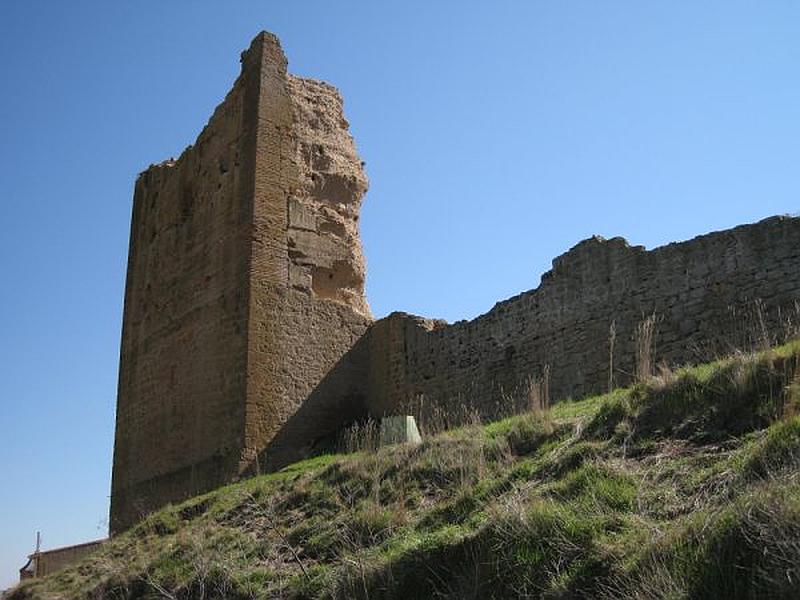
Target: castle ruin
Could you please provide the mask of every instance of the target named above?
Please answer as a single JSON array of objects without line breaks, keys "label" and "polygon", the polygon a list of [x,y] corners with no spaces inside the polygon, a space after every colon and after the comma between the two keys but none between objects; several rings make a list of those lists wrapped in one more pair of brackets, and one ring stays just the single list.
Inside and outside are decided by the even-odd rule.
[{"label": "castle ruin", "polygon": [[457,410],[466,405],[486,418],[498,417],[530,378],[547,377],[551,399],[583,396],[634,380],[636,328],[649,315],[656,315],[655,359],[674,366],[746,346],[753,336],[776,340],[800,313],[800,218],[779,217],[647,251],[619,239],[587,239],[556,259],[538,288],[500,303],[483,316],[451,325],[398,312],[374,322],[364,294],[365,269],[358,229],[359,208],[368,183],[348,129],[338,91],[324,83],[289,75],[278,39],[264,31],[242,55],[241,74],[196,141],[178,159],[151,166],[137,179],[134,196],[122,339],[111,504],[111,532],[121,532],[151,510],[261,471],[279,468],[324,446],[343,426],[366,416]]}]

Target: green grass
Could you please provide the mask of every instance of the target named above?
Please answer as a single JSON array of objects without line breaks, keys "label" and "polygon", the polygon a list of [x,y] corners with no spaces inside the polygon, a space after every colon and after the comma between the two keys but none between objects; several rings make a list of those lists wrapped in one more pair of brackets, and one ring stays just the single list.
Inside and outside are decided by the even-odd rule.
[{"label": "green grass", "polygon": [[482,426],[473,425],[434,436],[417,447],[393,447],[370,453],[322,456],[159,510],[124,535],[117,536],[91,557],[52,576],[24,584],[12,595],[15,600],[69,598],[231,598],[235,599],[442,598],[800,598],[800,396],[800,344],[795,343],[752,356],[739,356],[662,375],[657,379],[602,396],[558,403],[548,411],[516,416]]}]

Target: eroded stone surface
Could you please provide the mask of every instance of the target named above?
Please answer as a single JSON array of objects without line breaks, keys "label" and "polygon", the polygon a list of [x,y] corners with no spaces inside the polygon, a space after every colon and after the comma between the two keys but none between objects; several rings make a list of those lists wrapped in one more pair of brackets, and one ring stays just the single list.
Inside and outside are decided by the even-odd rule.
[{"label": "eroded stone surface", "polygon": [[298,185],[289,201],[289,229],[290,283],[294,288],[346,304],[365,316],[370,314],[364,291],[365,267],[358,227],[360,205],[368,187],[368,182],[344,117],[341,96],[335,88],[323,82],[290,76],[288,80],[294,115],[294,133],[296,137],[296,162],[299,167]]}]

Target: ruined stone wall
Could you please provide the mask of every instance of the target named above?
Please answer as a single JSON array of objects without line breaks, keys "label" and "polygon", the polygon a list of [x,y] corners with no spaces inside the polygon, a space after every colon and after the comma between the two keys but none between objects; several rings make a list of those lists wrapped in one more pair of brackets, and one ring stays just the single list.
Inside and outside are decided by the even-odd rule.
[{"label": "ruined stone wall", "polygon": [[[324,83],[288,76],[285,57],[275,36],[262,32],[242,56],[242,73],[195,143],[178,158],[147,169],[137,180],[134,199],[121,352],[111,509],[111,532],[120,531],[154,508],[218,486],[291,455],[299,442],[282,429],[309,396],[314,396],[313,406],[355,403],[364,411],[364,393],[328,374],[341,363],[345,373],[348,353],[372,321],[364,295],[364,267],[357,225],[359,207],[368,183],[345,122],[339,92]],[[338,426],[344,411],[312,413],[312,425],[300,428],[305,439],[317,439]]]},{"label": "ruined stone wall", "polygon": [[423,412],[438,406],[455,415],[461,406],[475,407],[487,418],[510,411],[509,403],[525,404],[528,377],[541,378],[547,365],[552,400],[607,391],[609,376],[609,327],[615,322],[614,385],[625,385],[632,380],[635,368],[634,329],[646,316],[656,314],[654,359],[674,366],[715,356],[735,349],[751,349],[765,334],[773,341],[782,337],[788,319],[798,320],[796,304],[800,298],[800,218],[778,217],[647,251],[619,239],[589,238],[556,260],[538,288],[497,304],[490,312],[471,321],[448,325],[398,312],[376,323],[370,333],[370,404],[372,413]]},{"label": "ruined stone wall", "polygon": [[29,557],[35,560],[35,577],[44,577],[60,570],[83,559],[87,556],[100,549],[105,540],[98,540],[86,543],[45,551],[41,551],[33,554]]},{"label": "ruined stone wall", "polygon": [[336,89],[324,83],[288,75],[285,56],[275,36],[262,32],[242,56],[242,73],[195,143],[181,157],[149,168],[136,181],[123,323],[111,507],[111,532],[124,530],[148,511],[259,471],[278,468],[323,446],[341,427],[367,414],[421,413],[439,411],[452,416],[473,408],[492,419],[524,404],[528,378],[548,375],[552,400],[604,391],[609,381],[609,325],[616,323],[613,381],[617,386],[630,382],[634,369],[634,329],[648,315],[657,315],[655,358],[675,365],[752,345],[755,338],[777,337],[800,296],[800,218],[777,218],[649,251],[620,240],[588,239],[557,259],[537,289],[505,301],[474,321],[452,324],[396,313],[374,324],[364,294],[365,267],[358,231],[358,214],[367,183]]}]

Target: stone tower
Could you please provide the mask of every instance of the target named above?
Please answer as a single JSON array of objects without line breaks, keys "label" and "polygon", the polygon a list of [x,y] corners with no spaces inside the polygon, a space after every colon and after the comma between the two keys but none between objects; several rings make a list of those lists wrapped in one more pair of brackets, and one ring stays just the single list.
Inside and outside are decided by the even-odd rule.
[{"label": "stone tower", "polygon": [[264,31],[242,55],[241,74],[196,141],[177,159],[152,166],[139,176],[135,186],[123,325],[111,502],[111,532],[121,532],[153,508],[220,486],[248,473],[278,466],[306,453],[313,444],[339,424],[364,410],[364,367],[359,341],[372,320],[364,294],[365,268],[358,231],[358,214],[368,184],[342,111],[342,99],[335,88],[321,82],[287,75],[285,57],[277,39]]}]

